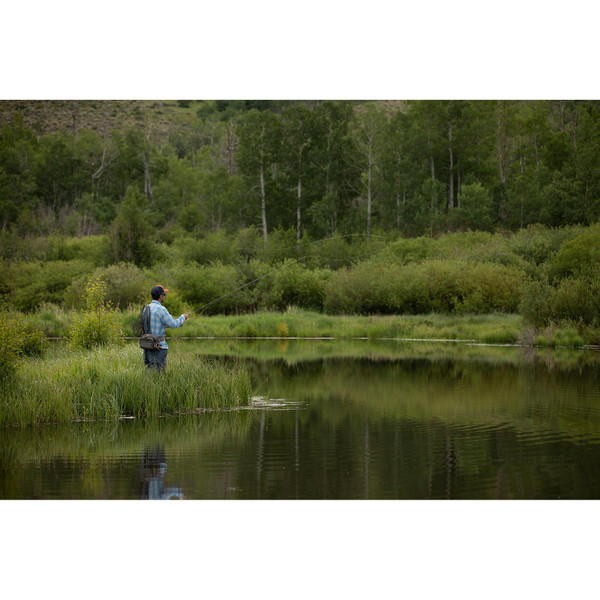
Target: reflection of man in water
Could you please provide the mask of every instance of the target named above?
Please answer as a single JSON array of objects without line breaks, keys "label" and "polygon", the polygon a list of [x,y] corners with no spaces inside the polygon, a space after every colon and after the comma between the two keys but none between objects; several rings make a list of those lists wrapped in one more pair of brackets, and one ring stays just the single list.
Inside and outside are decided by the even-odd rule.
[{"label": "reflection of man in water", "polygon": [[163,446],[157,445],[158,446],[146,448],[142,455],[141,478],[142,483],[141,498],[153,500],[168,499],[180,499],[184,498],[181,488],[175,487],[167,487],[164,478],[164,474],[167,468],[166,459],[166,454]]}]

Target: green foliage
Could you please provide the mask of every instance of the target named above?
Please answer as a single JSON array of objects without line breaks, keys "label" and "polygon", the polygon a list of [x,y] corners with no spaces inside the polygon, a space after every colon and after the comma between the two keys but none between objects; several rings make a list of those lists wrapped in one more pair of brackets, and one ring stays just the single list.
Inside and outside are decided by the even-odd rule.
[{"label": "green foliage", "polygon": [[182,238],[174,243],[175,247],[182,259],[186,262],[195,262],[199,264],[208,264],[218,260],[229,265],[238,260],[238,249],[236,240],[226,235],[225,231],[221,230],[214,233],[208,234],[199,240],[194,240],[190,238]]},{"label": "green foliage", "polygon": [[596,325],[600,322],[600,280],[592,281],[585,279],[577,279],[569,277],[560,281],[558,285],[553,289],[550,298],[551,320],[556,322],[565,321],[579,322]]},{"label": "green foliage", "polygon": [[560,248],[550,263],[549,276],[552,281],[575,275],[590,276],[600,276],[600,225],[595,225],[573,239],[566,241]]},{"label": "green foliage", "polygon": [[456,208],[453,212],[452,221],[461,229],[468,229],[489,231],[493,229],[494,220],[493,215],[493,207],[492,200],[488,191],[479,183],[468,185],[464,185],[461,189],[458,199],[459,208]]},{"label": "green foliage", "polygon": [[522,272],[512,268],[499,265],[430,260],[419,264],[413,263],[400,267],[396,265],[371,262],[361,263],[354,268],[341,270],[332,275],[327,284],[324,305],[325,311],[336,314],[344,313],[353,314],[377,313],[386,314],[419,314],[431,312],[458,313],[512,312],[517,309],[524,277]]},{"label": "green foliage", "polygon": [[120,263],[103,268],[99,268],[74,280],[65,292],[64,296],[66,305],[82,309],[86,305],[87,287],[90,279],[94,280],[101,279],[105,285],[105,298],[108,304],[120,310],[136,304],[146,299],[152,286],[151,279],[136,265],[129,263]]},{"label": "green foliage", "polygon": [[6,379],[16,371],[20,356],[42,356],[48,344],[47,340],[42,331],[30,320],[18,313],[12,313],[2,309],[0,313],[0,380]]},{"label": "green foliage", "polygon": [[101,278],[88,280],[85,290],[85,300],[86,306],[81,317],[76,320],[69,333],[71,347],[88,349],[96,347],[121,343],[122,332],[120,326],[119,316],[105,300],[106,292],[106,285]]},{"label": "green foliage", "polygon": [[[181,299],[190,305],[198,308],[217,299],[217,298],[234,290],[241,285],[240,276],[235,267],[218,262],[210,265],[204,265],[190,264],[177,272],[175,282],[181,294]],[[207,314],[218,312],[228,312],[245,308],[245,294],[241,291],[229,295],[207,309]]]},{"label": "green foliage", "polygon": [[175,318],[184,313],[190,313],[192,309],[184,302],[181,296],[178,292],[174,290],[170,290],[166,296],[163,304],[167,309],[171,315]]},{"label": "green foliage", "polygon": [[549,299],[552,289],[550,285],[545,281],[535,280],[529,280],[524,285],[523,292],[519,307],[519,313],[522,315],[525,322],[539,328],[548,322],[551,312]]},{"label": "green foliage", "polygon": [[61,236],[50,236],[47,240],[47,249],[40,259],[46,261],[62,261],[83,260],[87,262],[91,262],[95,266],[106,266],[109,262],[110,249],[108,236],[102,235],[92,235],[80,238],[72,237]]},{"label": "green foliage", "polygon": [[134,186],[129,186],[112,226],[111,237],[112,259],[116,262],[129,262],[138,265],[151,265],[156,257],[156,240],[149,222],[149,216],[145,208],[145,198]]},{"label": "green foliage", "polygon": [[261,293],[262,301],[261,305],[267,308],[282,310],[291,305],[307,309],[322,310],[325,284],[330,274],[330,270],[309,270],[297,262],[289,261],[284,261],[283,265],[269,277],[262,280],[257,287]]},{"label": "green foliage", "polygon": [[530,282],[525,288],[519,308],[525,322],[539,328],[548,326],[552,324],[569,322],[577,324],[580,329],[586,326],[600,326],[600,280],[593,280],[578,278],[568,277],[561,280],[554,286],[542,281]]},{"label": "green foliage", "polygon": [[581,229],[574,227],[552,229],[539,225],[532,225],[515,233],[507,242],[514,252],[529,262],[539,265],[548,262],[552,255],[558,251],[565,242],[577,236]]},{"label": "green foliage", "polygon": [[24,262],[5,263],[3,267],[4,273],[0,278],[4,280],[7,300],[13,308],[22,311],[35,311],[42,303],[51,303],[58,304],[62,303],[67,289],[73,280],[82,275],[91,271],[91,264],[79,259],[70,261]]},{"label": "green foliage", "polygon": [[22,351],[21,341],[17,333],[18,327],[18,323],[14,317],[10,317],[4,310],[0,314],[0,381],[7,378],[14,373],[17,367],[17,363]]}]

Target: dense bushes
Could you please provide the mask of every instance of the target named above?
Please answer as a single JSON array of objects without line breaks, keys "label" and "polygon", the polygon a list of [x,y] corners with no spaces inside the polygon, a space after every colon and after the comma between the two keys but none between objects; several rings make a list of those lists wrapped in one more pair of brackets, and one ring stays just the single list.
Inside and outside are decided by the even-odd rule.
[{"label": "dense bushes", "polygon": [[134,265],[129,263],[122,263],[103,268],[97,268],[91,274],[85,274],[74,280],[65,292],[64,297],[65,305],[81,309],[85,304],[86,285],[90,279],[102,279],[106,285],[106,301],[116,308],[123,309],[131,305],[136,305],[149,297],[150,288],[154,285],[153,280],[150,276]]},{"label": "dense bushes", "polygon": [[323,302],[325,294],[325,285],[331,273],[328,269],[318,269],[312,270],[308,269],[298,262],[286,261],[280,268],[258,283],[257,287],[260,291],[261,302],[259,307],[268,309],[283,310],[292,305],[304,308],[319,310],[323,309]]},{"label": "dense bushes", "polygon": [[327,284],[324,305],[326,311],[339,314],[348,313],[418,314],[431,312],[458,313],[509,312],[517,309],[525,274],[515,269],[499,265],[431,260],[420,263],[411,263],[400,268],[395,265],[363,263],[352,269],[346,269],[333,274]]},{"label": "dense bushes", "polygon": [[595,278],[600,272],[600,225],[595,225],[576,237],[563,243],[550,262],[549,275],[550,280],[554,281],[571,276],[579,276]]},{"label": "dense bushes", "polygon": [[[171,288],[165,304],[172,314],[192,312],[214,301],[204,314],[235,314],[264,310],[284,310],[289,306],[340,314],[413,314],[435,312],[454,314],[521,311],[529,323],[543,326],[559,318],[590,324],[600,320],[595,300],[600,282],[600,226],[554,229],[535,226],[512,235],[472,232],[442,235],[436,238],[390,239],[374,234],[370,240],[360,235],[294,243],[292,232],[276,231],[265,246],[253,227],[233,235],[221,232],[199,239],[188,233],[169,244],[156,243],[165,259],[144,268],[127,262],[100,266],[91,241],[48,238],[27,241],[29,256],[46,256],[54,260],[16,261],[4,260],[0,265],[0,287],[9,307],[30,313],[50,304],[57,308],[81,307],[86,284],[91,276],[106,282],[106,299],[116,308],[123,309],[149,302],[149,289],[158,282]],[[101,243],[107,239],[96,237],[93,241]]]},{"label": "dense bushes", "polygon": [[[175,282],[182,299],[191,306],[198,308],[215,300],[226,293],[231,292],[242,285],[239,272],[234,266],[217,263],[212,265],[203,265],[193,264],[187,265],[175,273]],[[231,294],[206,310],[207,314],[222,312],[233,312],[238,308],[243,309],[248,307],[248,296],[241,291]]]},{"label": "dense bushes", "polygon": [[519,309],[526,323],[539,328],[555,323],[563,324],[567,322],[573,323],[581,327],[588,325],[596,326],[600,325],[600,281],[569,277],[562,280],[553,286],[546,281],[530,281],[525,287]]},{"label": "dense bushes", "polygon": [[23,262],[3,263],[0,279],[7,302],[15,309],[26,312],[36,310],[42,303],[60,303],[64,301],[65,293],[74,279],[93,270],[92,264],[79,259],[69,261]]}]

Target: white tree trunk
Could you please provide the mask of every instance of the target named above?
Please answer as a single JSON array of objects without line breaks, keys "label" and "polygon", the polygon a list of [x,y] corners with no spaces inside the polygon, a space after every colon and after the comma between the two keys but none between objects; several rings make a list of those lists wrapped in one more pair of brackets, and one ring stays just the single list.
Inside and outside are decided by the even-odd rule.
[{"label": "white tree trunk", "polygon": [[452,123],[450,123],[448,132],[449,148],[449,168],[448,191],[448,209],[451,210],[454,208],[454,165],[453,161],[452,138]]},{"label": "white tree trunk", "polygon": [[261,163],[260,174],[260,179],[261,201],[261,214],[263,234],[263,238],[265,245],[267,242],[267,231],[266,208],[265,181],[264,178],[264,167]]},{"label": "white tree trunk", "polygon": [[302,227],[301,218],[301,208],[302,186],[302,179],[299,175],[297,186],[297,242],[300,243],[302,234],[301,225]]}]

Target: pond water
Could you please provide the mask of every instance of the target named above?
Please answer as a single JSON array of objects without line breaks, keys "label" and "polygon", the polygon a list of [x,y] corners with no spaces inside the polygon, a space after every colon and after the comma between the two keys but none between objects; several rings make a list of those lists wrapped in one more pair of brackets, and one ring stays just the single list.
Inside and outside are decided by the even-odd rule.
[{"label": "pond water", "polygon": [[198,340],[172,342],[170,352],[188,352],[191,360],[202,360],[203,355],[221,356],[223,361],[245,361],[252,373],[257,389],[252,408],[146,420],[124,419],[117,422],[89,422],[32,429],[3,430],[0,442],[0,498],[33,499],[569,499],[600,498],[600,358],[596,350],[541,351],[469,345],[355,341]]}]

